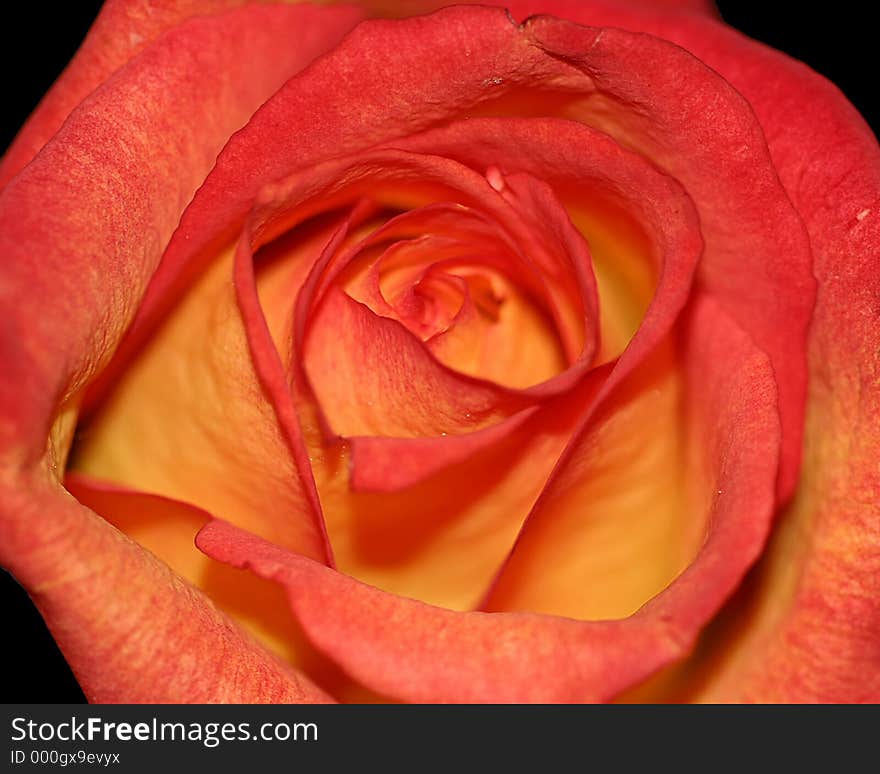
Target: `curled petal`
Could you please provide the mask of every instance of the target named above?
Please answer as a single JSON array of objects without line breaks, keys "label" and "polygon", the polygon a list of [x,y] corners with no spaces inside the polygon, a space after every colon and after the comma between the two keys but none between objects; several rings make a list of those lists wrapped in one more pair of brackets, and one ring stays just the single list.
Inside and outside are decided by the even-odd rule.
[{"label": "curled petal", "polygon": [[880,157],[876,137],[837,87],[802,64],[712,20],[627,8],[625,4],[568,0],[512,0],[514,14],[557,13],[583,23],[611,25],[655,34],[686,48],[730,81],[748,100],[763,127],[774,166],[787,193],[803,219],[810,238],[818,289],[809,338],[809,404],[805,428],[804,466],[796,500],[780,515],[778,528],[754,579],[707,637],[685,674],[672,674],[640,696],[652,700],[672,697],[718,701],[877,701],[880,696],[880,563],[880,510],[877,506],[880,409],[877,311],[880,294]]},{"label": "curled petal", "polygon": [[715,423],[701,422],[710,453],[706,468],[712,486],[729,494],[708,500],[710,532],[696,561],[675,583],[630,617],[617,621],[589,622],[523,613],[457,613],[379,591],[215,519],[199,532],[196,544],[210,556],[278,581],[287,588],[291,606],[308,637],[353,676],[382,693],[413,701],[592,701],[606,699],[687,651],[699,630],[733,590],[762,547],[772,515],[779,438],[775,388],[767,359],[713,303],[703,300],[694,313],[692,346],[699,366],[710,370],[701,411]]},{"label": "curled petal", "polygon": [[43,98],[0,162],[0,189],[26,165],[57,131],[70,113],[91,92],[100,85],[116,70],[124,65],[162,34],[194,16],[216,13],[244,4],[248,0],[186,0],[174,3],[162,3],[155,0],[108,0],[102,7],[79,50],[57,81]]},{"label": "curled petal", "polygon": [[[5,454],[14,443],[16,463],[25,464],[41,457],[57,408],[72,397],[105,364],[136,309],[147,282],[183,210],[229,136],[277,86],[305,63],[300,52],[288,43],[303,23],[298,7],[246,7],[214,17],[194,19],[161,38],[89,96],[36,158],[0,195],[0,247],[4,265],[0,296],[13,314],[4,316],[0,344],[7,375],[0,392],[0,440]],[[340,34],[340,19],[331,11],[325,29],[328,43]],[[43,310],[52,308],[51,321]],[[230,59],[241,63],[230,69]],[[204,82],[217,86],[206,91]]]},{"label": "curled petal", "polygon": [[56,484],[35,479],[4,492],[0,502],[0,538],[12,557],[5,563],[31,594],[90,702],[105,703],[229,703],[328,702],[330,697],[251,638],[198,591],[174,574],[164,563],[76,501]]},{"label": "curled petal", "polygon": [[[303,66],[316,49],[291,46],[307,11],[294,7],[249,7],[190,21],[165,34],[89,95],[36,157],[0,194],[0,219],[3,272],[0,291],[5,309],[0,338],[5,373],[0,394],[0,441],[4,471],[0,507],[0,559],[30,591],[89,695],[101,701],[318,700],[325,695],[275,660],[158,561],[72,499],[58,484],[74,428],[81,387],[103,367],[120,339],[184,207],[212,165],[221,145],[284,80]],[[351,15],[330,10],[316,22],[315,39],[330,45],[351,23]],[[180,664],[180,653],[199,654],[201,662]],[[156,630],[143,627],[146,618],[156,622]],[[225,666],[234,672],[220,680]]]}]

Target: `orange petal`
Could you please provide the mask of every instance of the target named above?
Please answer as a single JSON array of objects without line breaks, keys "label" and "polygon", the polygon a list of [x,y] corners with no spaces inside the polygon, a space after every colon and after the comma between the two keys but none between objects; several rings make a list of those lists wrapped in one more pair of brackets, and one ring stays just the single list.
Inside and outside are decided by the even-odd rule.
[{"label": "orange petal", "polygon": [[687,651],[702,626],[713,615],[760,552],[772,518],[779,438],[775,386],[767,359],[713,302],[704,299],[695,310],[690,335],[692,379],[702,372],[703,395],[695,407],[710,491],[723,493],[708,500],[710,532],[694,563],[670,586],[633,615],[623,620],[590,623],[524,613],[457,613],[378,591],[219,521],[210,522],[197,536],[197,545],[211,556],[281,582],[287,589],[292,607],[309,638],[350,674],[379,692],[413,701],[585,701],[606,699]]},{"label": "orange petal", "polygon": [[302,634],[291,615],[284,592],[276,585],[258,577],[212,560],[194,546],[194,537],[211,517],[205,511],[180,501],[124,488],[75,473],[66,477],[65,484],[78,499],[164,563],[178,576],[201,592],[239,627],[258,642],[300,675],[307,675],[321,690],[340,700],[360,702],[377,699],[345,676],[328,660],[315,651]]},{"label": "orange petal", "polygon": [[[69,114],[94,90],[164,33],[194,17],[216,14],[247,4],[250,0],[179,0],[173,3],[158,3],[153,0],[106,0],[77,53],[57,81],[43,98],[0,162],[0,189],[24,167],[60,128]],[[320,36],[321,21],[303,18],[303,25],[311,28],[308,34]],[[304,16],[312,13],[306,9]]]},{"label": "orange petal", "polygon": [[[327,557],[322,528],[304,491],[309,482],[301,480],[294,451],[279,426],[275,408],[265,392],[251,353],[233,283],[233,255],[228,252],[218,258],[152,339],[149,346],[130,365],[99,412],[81,430],[71,465],[74,470],[126,486],[193,503],[273,541],[319,559]],[[323,230],[298,245],[297,253],[262,277],[267,295],[297,287],[327,235]]]},{"label": "orange petal", "polygon": [[[162,37],[91,94],[70,116],[62,129],[0,195],[0,246],[3,256],[2,302],[14,312],[7,316],[0,344],[6,375],[0,393],[4,455],[14,443],[16,463],[32,462],[41,455],[56,411],[102,368],[117,344],[185,207],[231,133],[240,127],[262,101],[305,62],[290,40],[295,39],[304,15],[298,7],[247,7],[217,16],[194,19]],[[340,33],[337,12],[329,11],[327,33]]]},{"label": "orange petal", "polygon": [[79,503],[57,485],[34,476],[10,490],[5,488],[0,499],[0,535],[7,565],[30,593],[90,701],[101,703],[181,703],[232,702],[236,703],[327,702],[329,696],[249,637],[225,615],[163,563]]}]

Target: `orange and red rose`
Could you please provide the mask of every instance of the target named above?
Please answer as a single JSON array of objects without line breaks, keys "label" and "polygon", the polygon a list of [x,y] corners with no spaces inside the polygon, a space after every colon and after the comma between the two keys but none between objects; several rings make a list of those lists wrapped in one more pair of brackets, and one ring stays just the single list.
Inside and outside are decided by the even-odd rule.
[{"label": "orange and red rose", "polygon": [[725,27],[706,2],[511,1],[506,9],[460,5],[409,19],[363,20],[363,7],[209,1],[108,0],[85,45],[8,151],[0,171],[4,377],[0,397],[3,468],[0,558],[32,594],[91,701],[273,701],[560,702],[609,700],[862,701],[880,699],[880,392],[878,350],[880,148],[853,108],[822,77]]}]

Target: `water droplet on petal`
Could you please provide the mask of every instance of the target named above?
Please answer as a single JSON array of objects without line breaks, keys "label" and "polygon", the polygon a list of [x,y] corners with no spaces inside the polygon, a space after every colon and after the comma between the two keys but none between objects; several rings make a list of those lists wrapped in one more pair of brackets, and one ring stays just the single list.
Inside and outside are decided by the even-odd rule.
[{"label": "water droplet on petal", "polygon": [[490,166],[486,172],[486,178],[493,189],[500,193],[504,190],[505,186],[504,178],[500,170],[495,166]]}]

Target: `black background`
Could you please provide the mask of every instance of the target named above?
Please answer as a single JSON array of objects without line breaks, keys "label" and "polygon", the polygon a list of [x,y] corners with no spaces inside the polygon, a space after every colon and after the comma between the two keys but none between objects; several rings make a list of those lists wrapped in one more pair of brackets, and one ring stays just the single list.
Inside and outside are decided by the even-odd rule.
[{"label": "black background", "polygon": [[[790,4],[760,0],[717,0],[720,11],[729,24],[805,62],[837,84],[876,130],[880,123],[880,91],[875,80],[878,73],[871,26],[864,18],[863,3],[853,0],[813,6],[806,3]],[[0,60],[4,83],[1,147],[5,148],[36,104],[72,56],[89,27],[101,4],[95,0],[73,0],[62,3],[17,3],[14,22],[6,14]],[[0,702],[83,702],[84,697],[28,597],[9,575],[0,571],[0,629],[6,657],[0,666]]]}]

